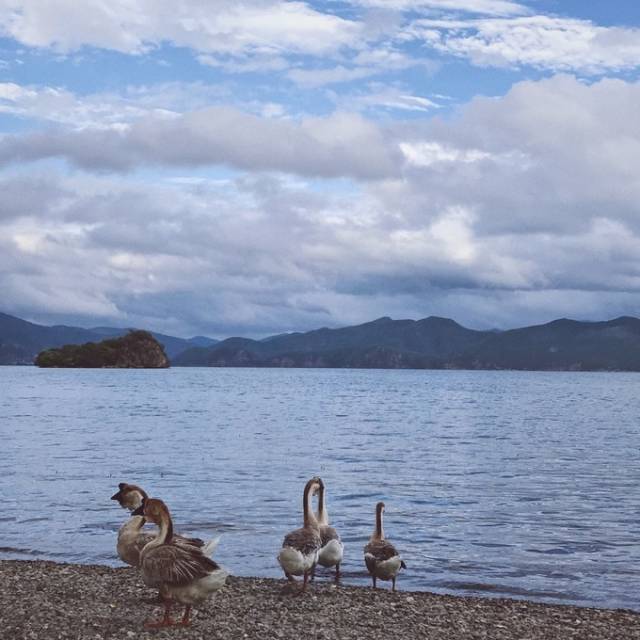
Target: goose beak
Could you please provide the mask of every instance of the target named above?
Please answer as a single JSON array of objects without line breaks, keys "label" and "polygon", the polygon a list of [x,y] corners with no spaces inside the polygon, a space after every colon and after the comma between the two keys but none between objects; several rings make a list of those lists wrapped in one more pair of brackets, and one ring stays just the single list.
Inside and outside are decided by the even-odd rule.
[{"label": "goose beak", "polygon": [[120,501],[121,496],[121,492],[120,491],[112,495],[110,499],[113,500]]}]

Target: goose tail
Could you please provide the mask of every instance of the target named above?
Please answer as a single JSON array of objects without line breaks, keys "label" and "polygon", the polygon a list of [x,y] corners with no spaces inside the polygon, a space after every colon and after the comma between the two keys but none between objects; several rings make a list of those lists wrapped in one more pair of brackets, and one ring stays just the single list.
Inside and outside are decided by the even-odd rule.
[{"label": "goose tail", "polygon": [[202,548],[202,553],[208,557],[212,557],[218,546],[221,538],[221,536],[218,536],[208,541]]}]

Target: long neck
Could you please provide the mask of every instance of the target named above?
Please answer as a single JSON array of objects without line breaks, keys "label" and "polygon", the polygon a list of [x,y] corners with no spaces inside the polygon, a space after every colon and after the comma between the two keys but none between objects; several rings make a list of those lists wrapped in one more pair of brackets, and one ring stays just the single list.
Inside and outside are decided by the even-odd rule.
[{"label": "long neck", "polygon": [[168,512],[162,515],[160,526],[160,531],[158,537],[162,539],[162,543],[171,543],[173,536],[173,529],[172,520]]},{"label": "long neck", "polygon": [[133,534],[137,535],[145,524],[145,518],[142,516],[131,516],[130,519],[125,522],[120,529],[121,534]]},{"label": "long neck", "polygon": [[163,513],[159,525],[159,530],[157,536],[146,545],[142,551],[141,555],[154,548],[170,542],[173,536],[173,530],[172,521],[169,513]]},{"label": "long neck", "polygon": [[311,489],[313,485],[309,484],[305,487],[303,498],[303,507],[304,527],[318,527],[318,522],[312,510],[311,499]]},{"label": "long neck", "polygon": [[376,525],[374,534],[374,538],[381,540],[385,539],[384,538],[383,519],[383,513],[381,508],[376,511]]},{"label": "long neck", "polygon": [[325,500],[325,490],[323,486],[320,489],[318,504],[318,521],[320,525],[328,525],[329,521],[328,511],[327,510]]}]

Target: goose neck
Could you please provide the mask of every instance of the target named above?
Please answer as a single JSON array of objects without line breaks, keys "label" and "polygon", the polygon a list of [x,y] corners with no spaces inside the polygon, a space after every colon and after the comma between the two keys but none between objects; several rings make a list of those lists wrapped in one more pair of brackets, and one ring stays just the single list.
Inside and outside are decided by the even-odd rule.
[{"label": "goose neck", "polygon": [[377,509],[376,514],[376,524],[374,536],[377,539],[382,540],[384,539],[383,516],[383,509]]},{"label": "goose neck", "polygon": [[303,495],[303,505],[304,527],[307,528],[318,528],[318,521],[313,513],[311,501],[312,501],[312,489],[315,485],[310,482],[305,487]]}]

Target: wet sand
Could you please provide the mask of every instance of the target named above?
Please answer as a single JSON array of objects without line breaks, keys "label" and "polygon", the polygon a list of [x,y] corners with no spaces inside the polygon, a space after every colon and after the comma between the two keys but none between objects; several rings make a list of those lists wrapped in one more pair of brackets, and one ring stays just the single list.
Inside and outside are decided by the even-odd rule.
[{"label": "wet sand", "polygon": [[[516,600],[450,596],[402,591],[391,593],[386,585],[377,591],[365,587],[335,586],[324,578],[316,581],[305,595],[295,596],[284,580],[230,577],[227,585],[195,612],[191,626],[146,631],[144,621],[160,614],[161,608],[148,602],[155,594],[145,587],[136,569],[85,565],[62,564],[40,561],[0,561],[0,637],[10,639],[129,639],[133,638],[274,639],[401,639],[466,640],[473,639],[546,640],[570,638],[606,640],[640,639],[640,613],[624,610],[612,610],[540,604]],[[176,606],[174,617],[179,619],[182,609]]]}]

